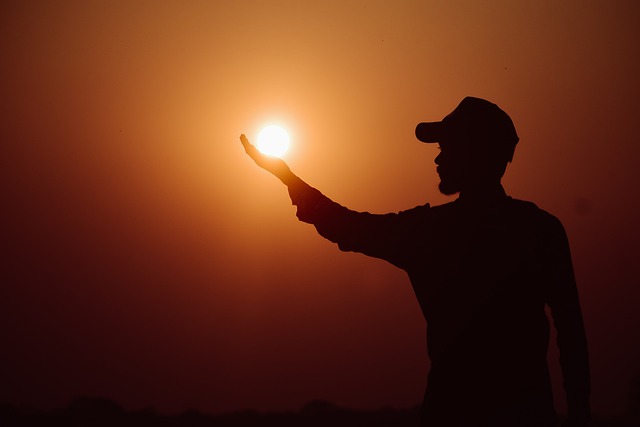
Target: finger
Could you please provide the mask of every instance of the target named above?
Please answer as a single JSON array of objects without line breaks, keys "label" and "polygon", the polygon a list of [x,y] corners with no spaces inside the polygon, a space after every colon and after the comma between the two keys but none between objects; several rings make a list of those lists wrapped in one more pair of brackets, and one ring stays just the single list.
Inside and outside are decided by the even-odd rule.
[{"label": "finger", "polygon": [[247,149],[251,144],[244,134],[241,134],[240,136],[240,140],[244,148]]},{"label": "finger", "polygon": [[248,140],[245,136],[241,136],[241,141],[245,150],[246,154],[259,166],[266,169],[270,168],[269,159],[262,153],[252,144]]},{"label": "finger", "polygon": [[246,153],[252,157],[253,157],[257,154],[257,150],[249,141],[243,133],[240,137],[241,142],[244,148]]}]

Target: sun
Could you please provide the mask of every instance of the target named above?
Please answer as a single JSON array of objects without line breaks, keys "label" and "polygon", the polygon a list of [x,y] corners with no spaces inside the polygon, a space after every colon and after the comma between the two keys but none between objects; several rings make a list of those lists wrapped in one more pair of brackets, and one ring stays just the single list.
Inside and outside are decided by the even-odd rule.
[{"label": "sun", "polygon": [[289,147],[290,139],[286,130],[279,126],[275,125],[271,125],[262,129],[259,134],[257,140],[257,147],[260,152],[271,156],[280,157],[285,154]]}]

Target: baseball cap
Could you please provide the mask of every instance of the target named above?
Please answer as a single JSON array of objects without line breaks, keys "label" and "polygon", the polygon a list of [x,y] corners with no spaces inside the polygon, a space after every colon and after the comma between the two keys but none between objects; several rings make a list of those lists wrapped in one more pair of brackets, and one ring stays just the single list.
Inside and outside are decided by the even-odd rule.
[{"label": "baseball cap", "polygon": [[519,139],[511,118],[495,104],[483,99],[474,97],[465,97],[455,109],[440,122],[424,122],[417,125],[415,133],[418,140],[428,143],[455,141],[460,139],[474,141],[485,144],[488,149],[507,150],[512,154]]}]

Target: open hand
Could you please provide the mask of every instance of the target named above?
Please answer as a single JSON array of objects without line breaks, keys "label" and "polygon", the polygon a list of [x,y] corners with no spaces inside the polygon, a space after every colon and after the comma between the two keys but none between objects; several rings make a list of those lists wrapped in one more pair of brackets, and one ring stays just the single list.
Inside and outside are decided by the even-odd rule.
[{"label": "open hand", "polygon": [[277,177],[286,184],[290,180],[293,175],[286,163],[281,159],[261,153],[255,146],[251,144],[244,134],[241,134],[240,140],[247,154],[254,160],[257,165],[271,173]]}]

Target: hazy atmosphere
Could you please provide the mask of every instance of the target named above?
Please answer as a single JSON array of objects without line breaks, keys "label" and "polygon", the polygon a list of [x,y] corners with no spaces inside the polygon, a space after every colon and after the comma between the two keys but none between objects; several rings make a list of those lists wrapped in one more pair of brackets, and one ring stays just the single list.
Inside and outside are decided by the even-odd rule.
[{"label": "hazy atmosphere", "polygon": [[[353,253],[343,253],[296,218],[285,187],[246,157],[237,137],[243,132],[253,140],[262,126],[277,122],[289,130],[292,145],[285,157],[294,172],[334,200],[353,209],[392,213],[427,202],[438,204],[452,200],[438,193],[434,160],[438,148],[417,142],[413,133],[417,122],[441,120],[467,95],[486,98],[510,113],[521,140],[503,182],[509,196],[533,201],[562,220],[570,240],[591,355],[593,413],[608,415],[627,411],[632,378],[640,376],[639,153],[640,4],[635,1],[238,1],[19,1],[0,6],[1,97],[0,194],[3,251],[0,290],[0,402],[45,408],[60,407],[78,395],[107,396],[130,408],[154,407],[168,413],[194,408],[214,413],[243,409],[278,410],[297,408],[316,398],[353,408],[410,407],[421,402],[428,366],[424,321],[405,273],[384,262]],[[553,344],[550,353],[560,412],[564,406]]]}]

